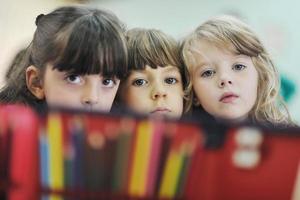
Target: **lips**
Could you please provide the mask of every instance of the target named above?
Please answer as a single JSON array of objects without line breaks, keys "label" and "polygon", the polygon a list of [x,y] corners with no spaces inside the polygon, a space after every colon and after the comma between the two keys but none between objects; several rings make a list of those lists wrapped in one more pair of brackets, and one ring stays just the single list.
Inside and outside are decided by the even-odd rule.
[{"label": "lips", "polygon": [[231,103],[236,100],[239,96],[234,93],[230,92],[226,92],[228,93],[224,93],[219,100],[220,102],[225,103]]},{"label": "lips", "polygon": [[154,114],[165,114],[171,112],[171,110],[167,108],[157,108],[149,113]]}]

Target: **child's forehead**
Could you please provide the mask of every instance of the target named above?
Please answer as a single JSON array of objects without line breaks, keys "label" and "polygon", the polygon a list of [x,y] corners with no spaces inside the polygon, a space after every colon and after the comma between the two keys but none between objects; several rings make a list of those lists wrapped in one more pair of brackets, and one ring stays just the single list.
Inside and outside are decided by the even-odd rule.
[{"label": "child's forehead", "polygon": [[196,57],[203,56],[204,53],[216,51],[221,52],[225,54],[231,54],[238,55],[238,52],[234,45],[228,42],[224,41],[225,42],[217,41],[213,41],[201,39],[202,40],[197,40],[191,41],[187,49],[187,53],[188,57]]},{"label": "child's forehead", "polygon": [[199,39],[197,40],[191,41],[189,47],[189,51],[194,54],[201,53],[204,51],[215,50],[223,51],[224,53],[237,54],[238,54],[236,47],[229,41],[221,40],[200,39]]}]

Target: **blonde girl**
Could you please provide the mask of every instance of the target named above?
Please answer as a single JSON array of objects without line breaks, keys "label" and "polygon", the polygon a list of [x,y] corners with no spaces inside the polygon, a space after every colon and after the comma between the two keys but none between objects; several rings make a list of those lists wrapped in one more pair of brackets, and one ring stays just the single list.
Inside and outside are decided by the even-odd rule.
[{"label": "blonde girl", "polygon": [[229,120],[238,121],[246,119],[267,124],[283,124],[287,125],[292,123],[289,113],[279,93],[280,84],[279,80],[278,73],[268,53],[258,38],[248,25],[236,18],[231,16],[221,16],[209,20],[200,25],[196,30],[185,38],[182,44],[182,55],[184,62],[188,69],[190,76],[194,94],[195,104],[202,108],[216,119],[220,118]]}]

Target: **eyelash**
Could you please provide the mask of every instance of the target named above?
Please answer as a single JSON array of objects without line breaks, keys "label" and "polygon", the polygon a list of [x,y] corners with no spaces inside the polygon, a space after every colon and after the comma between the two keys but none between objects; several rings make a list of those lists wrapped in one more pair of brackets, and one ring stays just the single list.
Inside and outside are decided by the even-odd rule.
[{"label": "eyelash", "polygon": [[68,74],[65,76],[65,80],[69,83],[74,84],[79,84],[79,83],[75,83],[74,80],[70,80],[70,78],[76,78],[74,79],[78,78],[81,80],[79,80],[81,83],[82,79],[81,76],[76,74]]},{"label": "eyelash", "polygon": [[[210,69],[208,70],[207,70],[201,73],[201,77],[209,77],[216,73],[214,70]],[[211,74],[208,74],[209,73]]]},{"label": "eyelash", "polygon": [[[137,86],[139,87],[144,85],[148,83],[149,82],[144,79],[135,79],[132,83],[132,85]],[[143,81],[142,82],[144,83],[137,83],[139,82]]]},{"label": "eyelash", "polygon": [[[208,70],[207,70],[201,73],[201,77],[209,77],[216,73],[214,70],[210,69]],[[232,70],[236,71],[240,71],[244,70],[247,66],[246,66],[242,64],[235,64],[232,68]],[[237,68],[238,67],[240,68]]]},{"label": "eyelash", "polygon": [[[116,80],[112,78],[103,78],[102,83],[105,87],[112,87],[116,85]],[[110,81],[112,82],[109,82],[113,84],[111,85],[108,84],[110,83],[106,84],[106,81]]]},{"label": "eyelash", "polygon": [[[132,85],[140,87],[138,86],[142,86],[148,84],[148,81],[144,79],[137,79],[133,81],[132,84]],[[178,83],[178,80],[177,79],[172,77],[167,77],[169,78],[165,78],[164,81],[166,84],[172,85]]]},{"label": "eyelash", "polygon": [[[78,84],[82,83],[82,77],[81,75],[73,74],[67,74],[65,77],[65,79],[68,83],[73,84]],[[112,78],[103,78],[102,82],[102,86],[103,84],[105,88],[106,87],[110,88],[116,85],[116,80]],[[74,82],[76,79],[79,78],[79,82]],[[75,80],[71,80],[69,79],[73,79],[74,78]],[[111,82],[106,82],[109,81]]]},{"label": "eyelash", "polygon": [[[235,64],[232,68],[233,70],[238,71],[244,70],[246,67],[245,65],[241,64]],[[238,66],[242,67],[239,69],[237,69],[237,65]]]},{"label": "eyelash", "polygon": [[[172,77],[169,77],[165,79],[164,82],[171,85],[174,84],[175,84],[179,81],[177,79]],[[171,83],[169,83],[170,80],[174,81]]]}]

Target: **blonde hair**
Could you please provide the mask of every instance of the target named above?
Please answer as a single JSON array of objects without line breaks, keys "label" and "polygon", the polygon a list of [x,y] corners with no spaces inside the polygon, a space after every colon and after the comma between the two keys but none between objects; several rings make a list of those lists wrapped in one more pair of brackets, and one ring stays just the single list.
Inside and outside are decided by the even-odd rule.
[{"label": "blonde hair", "polygon": [[178,42],[172,37],[166,34],[159,30],[153,29],[149,29],[135,28],[127,31],[126,36],[128,48],[128,63],[129,73],[133,70],[141,70],[145,69],[147,65],[155,69],[159,66],[162,67],[169,65],[177,67],[179,70],[183,81],[184,99],[184,112],[189,111],[192,104],[190,97],[191,89],[186,88],[189,83],[189,79],[188,72],[184,65],[180,55],[180,47]]},{"label": "blonde hair", "polygon": [[256,35],[248,26],[248,25],[236,18],[231,16],[220,16],[207,21],[201,25],[192,33],[186,37],[182,44],[182,51],[181,51],[183,60],[189,72],[191,72],[191,68],[195,63],[195,53],[197,53],[197,43],[204,40],[216,46],[230,51],[235,54],[242,54],[251,57],[253,63],[258,73],[259,77],[258,79],[257,98],[256,102],[249,114],[249,117],[256,122],[268,122],[274,124],[293,124],[286,106],[279,93],[280,85],[279,75],[268,53]]}]

